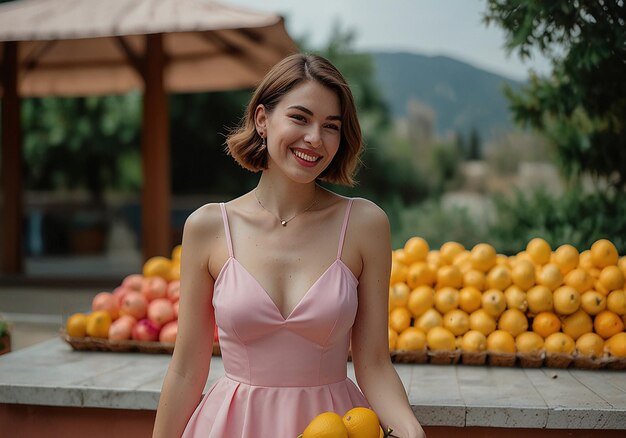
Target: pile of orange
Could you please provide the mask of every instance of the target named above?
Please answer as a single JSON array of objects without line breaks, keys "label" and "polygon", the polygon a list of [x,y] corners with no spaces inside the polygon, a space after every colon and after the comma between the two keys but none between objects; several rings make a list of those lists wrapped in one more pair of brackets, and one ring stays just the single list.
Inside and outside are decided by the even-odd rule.
[{"label": "pile of orange", "polygon": [[[177,244],[172,251],[171,258],[157,256],[149,259],[143,264],[142,274],[131,275],[126,278],[134,277],[132,283],[126,284],[126,279],[114,292],[100,292],[92,299],[92,313],[77,313],[70,315],[66,322],[66,333],[71,337],[84,337],[109,338],[110,330],[116,330],[115,324],[124,314],[122,302],[126,292],[131,292],[143,293],[143,283],[158,276],[166,287],[180,281],[180,263],[182,252],[182,246]],[[128,328],[125,332],[126,337],[130,338],[132,327],[138,318],[130,318]],[[178,296],[172,296],[170,301],[177,306]],[[148,296],[144,305],[148,306],[150,300]],[[147,315],[142,315],[140,319],[149,317]]]},{"label": "pile of orange", "polygon": [[543,238],[535,238],[528,242],[526,249],[513,256],[500,255],[492,245],[481,242],[469,250],[457,242],[446,242],[438,250],[430,248],[425,239],[416,236],[409,239],[403,247],[393,251],[389,293],[389,347],[392,351],[449,350],[505,352],[510,353],[540,351],[585,355],[596,358],[607,356],[626,357],[626,256],[620,257],[614,244],[606,239],[597,240],[589,249],[579,252],[574,246],[566,244],[554,249]]},{"label": "pile of orange", "polygon": [[356,407],[345,413],[342,417],[334,412],[325,412],[318,415],[313,419],[298,438],[372,438],[382,438],[388,436],[381,427],[377,415],[373,410],[363,407]]}]

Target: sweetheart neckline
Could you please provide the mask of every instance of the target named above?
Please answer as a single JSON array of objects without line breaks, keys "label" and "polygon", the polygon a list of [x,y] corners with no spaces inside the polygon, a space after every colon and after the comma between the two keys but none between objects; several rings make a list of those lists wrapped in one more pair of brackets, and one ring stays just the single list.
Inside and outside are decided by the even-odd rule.
[{"label": "sweetheart neckline", "polygon": [[340,258],[335,259],[307,290],[286,318],[282,313],[267,291],[253,274],[240,262],[236,258],[231,256],[223,265],[214,283],[214,294],[223,277],[223,273],[232,260],[238,264],[243,270],[254,282],[263,293],[283,322],[286,322],[290,320],[295,312],[299,309],[309,294],[328,272],[337,264],[345,270],[349,271],[349,277],[354,281],[355,286],[360,283],[354,274]]}]

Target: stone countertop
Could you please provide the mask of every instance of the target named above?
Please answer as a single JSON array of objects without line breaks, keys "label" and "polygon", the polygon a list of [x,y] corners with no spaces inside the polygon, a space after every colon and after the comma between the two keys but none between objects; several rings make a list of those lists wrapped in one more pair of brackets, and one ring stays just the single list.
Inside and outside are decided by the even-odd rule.
[{"label": "stone countertop", "polygon": [[[544,368],[534,369],[440,365],[394,364],[407,392],[417,418],[425,425],[440,426],[471,426],[563,429],[626,429],[626,372],[604,370],[563,370]],[[156,410],[162,382],[171,356],[162,354],[87,352],[75,351],[61,339],[54,339],[0,357],[0,403],[74,407],[87,407]],[[222,358],[214,356],[206,389],[224,373]],[[347,374],[354,380],[354,369],[349,361]]]}]

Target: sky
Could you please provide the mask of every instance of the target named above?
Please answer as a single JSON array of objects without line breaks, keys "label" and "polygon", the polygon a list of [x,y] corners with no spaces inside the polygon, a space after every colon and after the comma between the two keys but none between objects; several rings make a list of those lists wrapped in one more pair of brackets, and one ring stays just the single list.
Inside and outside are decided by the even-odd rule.
[{"label": "sky", "polygon": [[362,50],[403,51],[427,55],[445,55],[468,63],[476,67],[514,79],[526,80],[530,68],[541,74],[547,74],[550,70],[549,60],[538,56],[523,63],[516,54],[508,55],[504,45],[504,32],[493,24],[488,27],[481,21],[487,6],[485,0],[322,0],[307,1],[284,0],[220,0],[224,2],[263,11],[276,12],[285,17],[288,32],[295,38],[306,35],[313,47],[321,47],[327,40],[334,25],[338,20],[343,29],[356,31],[355,47]]}]

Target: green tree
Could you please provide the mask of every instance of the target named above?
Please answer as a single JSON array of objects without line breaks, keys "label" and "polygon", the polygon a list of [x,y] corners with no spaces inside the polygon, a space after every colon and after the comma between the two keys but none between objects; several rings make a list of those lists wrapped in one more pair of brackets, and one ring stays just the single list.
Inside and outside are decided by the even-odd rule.
[{"label": "green tree", "polygon": [[500,26],[506,33],[507,48],[527,60],[535,50],[552,60],[553,71],[548,77],[541,77],[531,72],[530,82],[517,93],[508,88],[506,92],[516,121],[534,127],[544,133],[556,146],[560,161],[567,174],[575,176],[585,173],[606,178],[614,187],[626,188],[626,80],[626,6],[624,0],[557,0],[548,2],[539,0],[488,0],[485,21]]},{"label": "green tree", "polygon": [[120,190],[137,190],[141,184],[139,146],[139,132],[141,104],[141,97],[137,92],[121,96],[66,98],[34,98],[24,100],[22,111],[24,127],[24,147],[26,187],[33,190],[45,190],[61,188],[70,189],[87,188],[95,204],[102,204],[105,190],[110,188]]},{"label": "green tree", "polygon": [[478,130],[474,127],[471,128],[469,139],[468,152],[467,156],[469,160],[478,160],[482,159],[482,144]]}]

